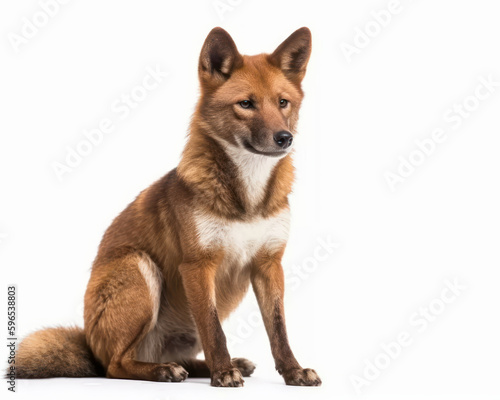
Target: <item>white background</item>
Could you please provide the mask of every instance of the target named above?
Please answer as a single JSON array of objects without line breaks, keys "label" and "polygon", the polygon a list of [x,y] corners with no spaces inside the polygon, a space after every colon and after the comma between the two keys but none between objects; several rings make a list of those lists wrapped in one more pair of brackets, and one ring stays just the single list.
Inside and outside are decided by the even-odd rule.
[{"label": "white background", "polygon": [[[6,302],[6,284],[18,285],[18,324],[21,337],[44,326],[82,324],[84,293],[97,246],[108,224],[140,191],[177,165],[198,92],[197,60],[204,38],[215,25],[229,30],[242,54],[270,52],[295,29],[307,25],[313,33],[313,53],[304,83],[305,93],[296,150],[297,179],[292,199],[293,227],[285,258],[287,273],[287,320],[291,345],[301,365],[315,368],[323,380],[322,388],[287,388],[274,369],[265,330],[255,319],[256,303],[251,293],[225,326],[232,355],[247,357],[258,364],[254,377],[247,379],[244,389],[214,389],[203,379],[174,384],[85,379],[18,382],[18,396],[29,398],[106,397],[172,399],[206,397],[345,398],[357,398],[351,376],[364,377],[365,363],[384,356],[381,344],[393,342],[406,330],[412,341],[360,393],[366,399],[416,398],[455,399],[498,398],[500,342],[499,309],[500,171],[500,86],[477,104],[470,97],[483,78],[500,81],[498,3],[492,0],[459,1],[403,0],[390,22],[377,36],[372,12],[387,9],[388,1],[220,1],[232,5],[220,17],[211,1],[70,1],[16,52],[9,39],[9,33],[20,34],[25,19],[32,20],[41,7],[37,1],[3,2],[0,11],[1,40],[0,45],[0,260],[2,271],[1,300]],[[83,130],[96,128],[103,117],[116,121],[116,128],[60,182],[51,165],[65,160],[68,146],[74,148],[84,139]],[[397,171],[401,156],[407,159],[417,148],[414,141],[426,139],[440,127],[447,137],[393,192],[383,175]],[[112,104],[140,84],[148,68],[159,65],[170,74],[122,121],[111,109]],[[341,49],[342,43],[353,45],[356,34],[368,26],[374,29],[368,43],[348,60]],[[467,100],[476,108],[456,126],[443,118],[448,109]],[[432,303],[440,313],[424,327],[411,324],[419,310]],[[446,279],[466,287],[445,307],[440,299]],[[329,240],[339,243],[332,252],[314,259],[318,244]]]}]

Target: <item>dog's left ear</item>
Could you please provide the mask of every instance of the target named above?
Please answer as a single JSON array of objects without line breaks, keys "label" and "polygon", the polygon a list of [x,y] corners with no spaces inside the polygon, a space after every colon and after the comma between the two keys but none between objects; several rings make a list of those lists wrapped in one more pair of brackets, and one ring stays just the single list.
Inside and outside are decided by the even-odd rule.
[{"label": "dog's left ear", "polygon": [[227,80],[235,69],[242,65],[243,59],[230,35],[222,28],[216,26],[208,35],[202,48],[199,60],[199,75],[201,82],[210,86],[216,86],[221,84]]},{"label": "dog's left ear", "polygon": [[275,65],[282,69],[286,76],[299,85],[305,75],[307,64],[311,53],[312,41],[310,30],[306,27],[302,27],[293,33],[269,56],[269,60]]}]

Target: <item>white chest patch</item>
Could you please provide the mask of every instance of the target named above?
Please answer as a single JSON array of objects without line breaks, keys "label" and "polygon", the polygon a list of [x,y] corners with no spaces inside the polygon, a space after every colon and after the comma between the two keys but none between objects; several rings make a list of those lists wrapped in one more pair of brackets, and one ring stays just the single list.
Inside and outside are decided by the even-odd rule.
[{"label": "white chest patch", "polygon": [[289,210],[285,210],[274,217],[256,219],[250,222],[230,222],[211,216],[200,214],[195,217],[199,244],[204,248],[223,248],[226,254],[225,258],[236,262],[240,265],[244,265],[248,263],[253,256],[261,249],[265,248],[270,250],[277,249],[288,241],[290,218],[290,214]]}]

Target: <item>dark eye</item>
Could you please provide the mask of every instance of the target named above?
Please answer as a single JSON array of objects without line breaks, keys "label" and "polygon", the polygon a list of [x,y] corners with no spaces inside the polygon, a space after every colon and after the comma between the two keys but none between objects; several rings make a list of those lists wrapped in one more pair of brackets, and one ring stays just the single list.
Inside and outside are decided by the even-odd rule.
[{"label": "dark eye", "polygon": [[287,107],[288,103],[288,100],[284,99],[281,99],[279,103],[281,108],[283,108]]},{"label": "dark eye", "polygon": [[252,102],[249,100],[245,100],[240,102],[239,103],[239,104],[241,107],[245,109],[252,108],[253,106]]}]

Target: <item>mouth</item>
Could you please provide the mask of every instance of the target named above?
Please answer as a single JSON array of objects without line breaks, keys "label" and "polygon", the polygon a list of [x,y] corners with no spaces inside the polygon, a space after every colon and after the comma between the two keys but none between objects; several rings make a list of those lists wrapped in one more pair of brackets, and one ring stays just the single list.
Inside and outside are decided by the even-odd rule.
[{"label": "mouth", "polygon": [[272,157],[279,157],[287,154],[289,152],[284,150],[283,151],[269,152],[267,152],[258,150],[254,147],[247,141],[245,140],[243,143],[244,147],[249,151],[255,154],[257,154]]}]

